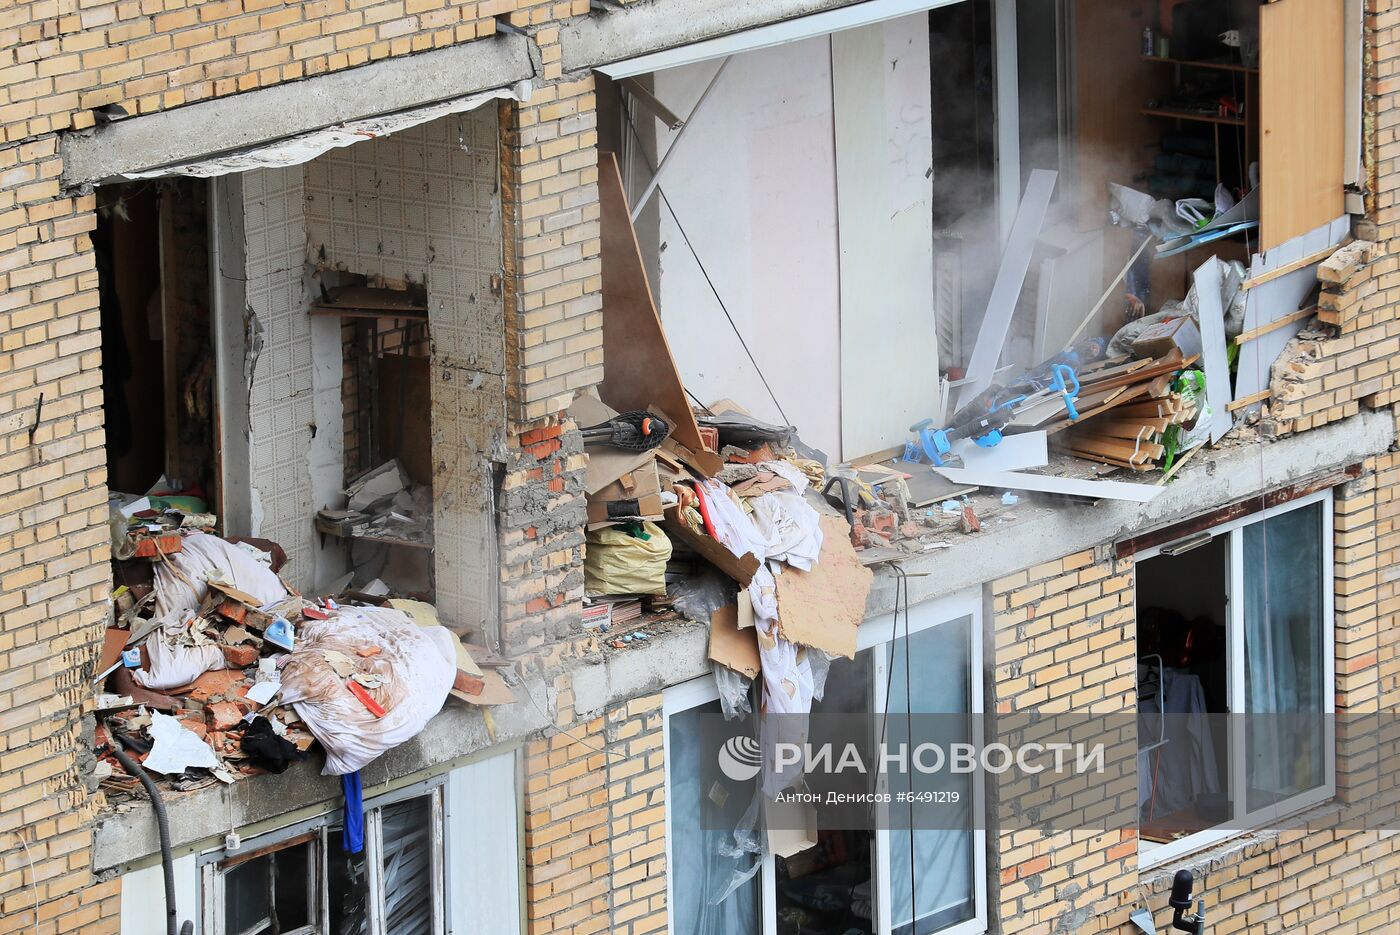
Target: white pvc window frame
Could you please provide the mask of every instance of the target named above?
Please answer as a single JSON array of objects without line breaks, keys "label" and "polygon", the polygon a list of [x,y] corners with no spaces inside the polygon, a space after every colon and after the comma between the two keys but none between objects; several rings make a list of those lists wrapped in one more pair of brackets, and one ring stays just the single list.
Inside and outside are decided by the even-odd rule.
[{"label": "white pvc window frame", "polygon": [[[1212,537],[1228,536],[1227,667],[1227,691],[1230,714],[1247,713],[1245,690],[1244,561],[1244,528],[1316,504],[1322,504],[1320,581],[1322,590],[1323,682],[1323,715],[1335,714],[1335,643],[1333,527],[1333,493],[1330,488],[1208,529]],[[1139,839],[1139,869],[1152,868],[1212,846],[1334,799],[1336,792],[1335,726],[1331,717],[1324,717],[1324,784],[1266,808],[1248,812],[1244,781],[1247,765],[1247,742],[1237,734],[1233,717],[1228,719],[1229,795],[1232,811],[1229,827],[1206,829],[1160,845]],[[1154,558],[1176,543],[1167,543],[1135,554],[1135,563]]]},{"label": "white pvc window frame", "polygon": [[[276,850],[283,842],[312,845],[311,863],[315,876],[308,883],[312,923],[289,931],[288,935],[331,935],[329,897],[329,857],[332,848],[340,847],[339,832],[332,827],[343,819],[343,809],[339,809],[245,840],[235,852],[222,848],[205,853],[199,857],[201,931],[210,935],[245,935],[224,930],[225,863],[253,850]],[[430,857],[433,891],[432,935],[448,935],[446,908],[447,856],[447,833],[445,816],[447,773],[429,780],[381,795],[364,802],[364,836],[366,881],[370,935],[389,935],[384,912],[382,834],[382,808],[407,800],[430,796],[431,814]],[[297,841],[310,833],[310,841]]]},{"label": "white pvc window frame", "polygon": [[[909,620],[891,613],[865,621],[858,630],[857,651],[890,646],[894,640],[969,617],[969,660],[970,716],[983,714],[983,603],[980,589],[971,589],[958,594],[909,606]],[[987,930],[986,805],[984,776],[980,770],[973,775],[973,865],[972,872],[974,917],[936,931],[938,935],[983,935]],[[667,867],[673,866],[672,847],[670,717],[717,700],[718,694],[713,676],[709,674],[667,688],[663,694],[663,746],[666,768],[665,822]],[[875,833],[876,871],[873,891],[876,935],[892,935],[889,828],[878,828]],[[775,856],[765,853],[758,875],[762,905],[761,935],[777,935]],[[889,653],[872,653],[872,675],[876,714],[885,713]],[[672,876],[667,875],[667,905],[675,905]],[[679,935],[678,920],[668,919],[668,932]]]}]

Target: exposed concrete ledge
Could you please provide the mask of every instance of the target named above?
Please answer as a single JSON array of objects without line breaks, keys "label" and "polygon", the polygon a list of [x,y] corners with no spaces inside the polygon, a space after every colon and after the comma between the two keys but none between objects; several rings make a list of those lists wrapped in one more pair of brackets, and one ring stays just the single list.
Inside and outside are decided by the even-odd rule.
[{"label": "exposed concrete ledge", "polygon": [[573,71],[619,61],[789,19],[853,5],[852,0],[749,0],[740,4],[729,0],[648,0],[617,11],[606,12],[567,22],[561,29],[561,51],[564,71]]},{"label": "exposed concrete ledge", "polygon": [[[1192,517],[1257,494],[1330,473],[1389,450],[1395,439],[1395,417],[1388,411],[1362,413],[1347,420],[1279,440],[1204,452],[1192,460],[1165,492],[1147,504],[1105,500],[1094,504],[1048,504],[1031,500],[1016,509],[1017,521],[924,555],[912,555],[904,561],[911,605],[964,591],[1049,560]],[[586,714],[708,673],[708,629],[699,625],[659,635],[645,646],[608,656],[601,664],[583,664],[572,673],[576,710]],[[866,612],[868,618],[893,612],[895,574],[879,568]]]},{"label": "exposed concrete ledge", "polygon": [[[905,560],[906,572],[928,574],[909,578],[911,605],[977,586],[1047,560],[1181,520],[1257,494],[1331,472],[1387,451],[1396,440],[1391,412],[1366,412],[1347,420],[1270,443],[1250,444],[1197,456],[1166,491],[1148,504],[1102,501],[1093,505],[1043,505],[1027,502],[1018,522],[957,542],[949,548]],[[339,780],[316,773],[319,757],[283,773],[168,798],[177,854],[213,845],[227,832],[231,816],[241,828],[340,799]],[[708,628],[684,624],[640,646],[581,663],[572,672],[575,710],[585,717],[617,704],[708,673]],[[492,745],[479,712],[451,704],[416,738],[373,762],[363,773],[367,796],[372,788],[490,750]],[[103,818],[95,833],[95,866],[102,870],[149,859],[159,849],[151,809],[142,805],[132,811]],[[531,700],[493,710],[498,746],[515,742],[547,726],[553,699],[541,683],[530,684]],[[893,574],[879,572],[866,615],[881,616],[894,610]]]},{"label": "exposed concrete ledge", "polygon": [[[1366,412],[1343,421],[1273,442],[1253,443],[1219,451],[1209,450],[1194,458],[1160,496],[1145,504],[1103,500],[1095,504],[1053,506],[986,535],[972,537],[930,555],[912,558],[904,563],[906,571],[928,573],[928,577],[909,579],[910,604],[949,594],[1020,571],[1035,564],[1189,518],[1249,497],[1334,471],[1387,451],[1395,440],[1395,419],[1390,411]],[[887,571],[877,577],[867,614],[885,614],[894,610],[894,577]]]},{"label": "exposed concrete ledge", "polygon": [[69,188],[110,179],[120,174],[190,161],[263,144],[348,121],[418,107],[512,84],[533,76],[527,37],[503,34],[455,46],[376,62],[367,65],[124,120],[63,138],[64,184]]},{"label": "exposed concrete ledge", "polygon": [[[316,753],[308,760],[293,766],[284,773],[248,777],[229,786],[218,785],[187,793],[168,793],[166,801],[176,856],[215,847],[233,824],[242,829],[277,818],[273,827],[311,816],[295,812],[340,802],[342,792],[339,777],[319,775],[324,756]],[[505,749],[548,725],[542,684],[528,684],[532,699],[491,709],[497,740],[490,740],[481,712],[451,700],[417,737],[383,755],[361,771],[366,799],[383,786],[430,770],[443,771],[456,761]],[[94,835],[94,868],[100,871],[146,862],[160,852],[153,812],[143,797],[131,811],[110,814],[99,820]]]}]

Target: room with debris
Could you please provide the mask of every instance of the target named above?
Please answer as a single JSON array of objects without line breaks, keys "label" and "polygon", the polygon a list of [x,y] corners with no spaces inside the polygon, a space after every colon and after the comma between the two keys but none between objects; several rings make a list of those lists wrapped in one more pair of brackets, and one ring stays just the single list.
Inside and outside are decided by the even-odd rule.
[{"label": "room with debris", "polygon": [[356,779],[365,764],[415,736],[446,703],[483,711],[515,700],[494,647],[492,472],[486,454],[505,421],[497,112],[491,97],[380,119],[373,127],[337,128],[279,144],[252,161],[239,155],[100,187],[97,244],[103,323],[113,609],[92,687],[96,690],[98,773],[109,803],[120,810],[151,775],[167,795],[283,771],[304,760],[327,775]]},{"label": "room with debris", "polygon": [[[1359,64],[1335,55],[1347,26],[1340,5],[1087,0],[1017,4],[1015,43],[995,38],[999,3],[964,0],[885,23],[706,57],[663,54],[600,69],[600,195],[603,219],[605,383],[571,410],[590,452],[586,625],[616,652],[648,639],[677,615],[707,626],[723,713],[812,711],[854,649],[873,570],[977,536],[1015,536],[1018,520],[1069,506],[1117,500],[1146,505],[1170,484],[1192,484],[1189,463],[1199,452],[1268,443],[1277,379],[1300,340],[1335,327],[1336,298],[1372,248],[1352,227],[1360,175]],[[1231,808],[1223,754],[1225,608],[1183,604],[1183,583],[1225,579],[1222,539],[1190,556],[1150,558],[1142,565],[1140,696],[1165,713],[1201,715],[1178,743],[1200,753],[1190,772],[1143,782],[1144,847],[1217,823]],[[862,856],[816,826],[831,860],[813,856],[816,837],[775,850],[785,899],[805,888],[797,878]],[[844,906],[828,918],[810,904],[782,912],[778,931],[870,931]],[[1158,772],[1163,741],[1141,729],[1141,773]],[[1309,154],[1287,175],[1269,173],[1283,152]],[[764,777],[766,793],[796,777]]]}]

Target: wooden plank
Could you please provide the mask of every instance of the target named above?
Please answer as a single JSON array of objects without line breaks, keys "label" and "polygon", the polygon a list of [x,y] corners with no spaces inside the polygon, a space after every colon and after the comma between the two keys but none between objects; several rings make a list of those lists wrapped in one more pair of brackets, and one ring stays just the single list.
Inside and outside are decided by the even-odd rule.
[{"label": "wooden plank", "polygon": [[1012,472],[991,472],[952,468],[934,468],[936,472],[953,482],[997,489],[1009,489],[1051,493],[1100,499],[1112,499],[1146,503],[1161,493],[1162,489],[1148,485],[1098,480],[1089,480]]},{"label": "wooden plank", "polygon": [[[1257,331],[1277,318],[1295,312],[1317,284],[1316,274],[1311,267],[1304,267],[1267,282],[1245,294],[1246,307],[1243,332]],[[1239,397],[1251,396],[1267,387],[1272,365],[1287,344],[1304,326],[1299,320],[1265,333],[1240,347],[1233,396]],[[1343,241],[1350,231],[1350,218],[1343,215],[1301,236],[1253,257],[1249,271],[1254,276]]]},{"label": "wooden plank", "polygon": [[1345,138],[1345,4],[1336,0],[1283,0],[1260,7],[1261,98],[1260,103],[1261,137],[1261,243],[1267,250],[1318,227],[1344,212]]},{"label": "wooden plank", "polygon": [[1163,456],[1165,451],[1162,445],[1145,440],[1133,440],[1110,437],[1102,434],[1081,430],[1070,434],[1070,445],[1087,450],[1098,450],[1126,461],[1139,460],[1143,457],[1155,459]]},{"label": "wooden plank", "polygon": [[599,152],[599,188],[603,308],[604,381],[599,384],[599,398],[618,411],[645,410],[655,404],[672,420],[675,439],[697,453],[705,449],[655,306],[632,222],[614,153]]},{"label": "wooden plank", "polygon": [[1312,305],[1248,332],[1243,332],[1234,339],[1234,344],[1242,345],[1278,329],[1300,321],[1304,321],[1318,313],[1318,305]]},{"label": "wooden plank", "polygon": [[1266,389],[1233,401],[1226,408],[1231,412],[1237,411],[1268,399],[1271,394],[1271,390]]},{"label": "wooden plank", "polygon": [[1243,282],[1240,290],[1248,290],[1278,278],[1289,273],[1320,263],[1336,252],[1336,247],[1328,246],[1291,262],[1251,277]]},{"label": "wooden plank", "polygon": [[967,368],[967,377],[960,389],[955,410],[959,409],[985,390],[991,383],[1004,346],[1006,337],[1028,270],[1035,241],[1041,229],[1057,177],[1054,171],[1034,169],[1031,173],[1006,245],[985,313]]},{"label": "wooden plank", "polygon": [[1224,309],[1222,305],[1222,267],[1219,259],[1213,257],[1195,271],[1194,276],[1198,306],[1198,324],[1201,336],[1207,397],[1212,415],[1210,434],[1212,443],[1216,442],[1232,427],[1233,421],[1227,408],[1231,399],[1231,387],[1224,328]]}]

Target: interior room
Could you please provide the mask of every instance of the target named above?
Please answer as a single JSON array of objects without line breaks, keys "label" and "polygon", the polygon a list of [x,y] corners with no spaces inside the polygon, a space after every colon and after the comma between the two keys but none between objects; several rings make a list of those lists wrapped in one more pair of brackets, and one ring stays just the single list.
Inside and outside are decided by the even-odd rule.
[{"label": "interior room", "polygon": [[108,487],[134,496],[156,493],[188,496],[200,513],[219,501],[219,467],[215,452],[213,357],[210,322],[206,188],[187,179],[131,182],[98,189],[98,223],[93,235],[100,294],[104,406],[106,417]]},{"label": "interior room", "polygon": [[[967,365],[1031,170],[1057,173],[1001,359],[1002,369],[1032,367],[1082,338],[1108,338],[1132,320],[1189,302],[1195,269],[1217,255],[1243,278],[1252,256],[1342,216],[1349,65],[1323,49],[1342,42],[1342,6],[1295,0],[1261,6],[1251,0],[947,0],[929,10],[867,26],[744,49],[634,75],[622,66],[600,87],[600,146],[617,152],[655,298],[685,382],[704,401],[734,399],[761,419],[798,426],[805,442],[841,461],[885,451],[922,418],[937,418]],[[1335,98],[1336,107],[1318,107],[1315,133],[1279,102]],[[1286,151],[1304,168],[1265,185],[1271,154]],[[871,337],[899,333],[899,347]]]},{"label": "interior room", "polygon": [[1228,770],[1228,638],[1228,536],[1216,536],[1198,547],[1146,559],[1137,563],[1139,803],[1142,839],[1158,844],[1218,824],[1230,817]]},{"label": "interior room", "polygon": [[[481,632],[494,613],[492,474],[488,453],[505,420],[497,116],[494,106],[443,115],[442,108],[383,135],[266,156],[263,168],[234,173],[218,161],[184,169],[189,176],[139,180],[100,187],[96,243],[102,304],[110,486],[125,523],[190,525],[277,545],[280,573],[304,590],[435,601],[443,615]],[[451,456],[434,456],[435,439]],[[452,532],[435,538],[440,523]]]}]

